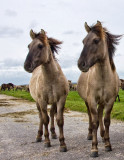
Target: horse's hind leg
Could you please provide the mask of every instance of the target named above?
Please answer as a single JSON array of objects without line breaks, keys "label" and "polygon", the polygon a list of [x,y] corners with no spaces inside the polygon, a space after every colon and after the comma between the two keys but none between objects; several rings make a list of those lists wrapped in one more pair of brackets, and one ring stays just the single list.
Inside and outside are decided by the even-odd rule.
[{"label": "horse's hind leg", "polygon": [[100,105],[98,108],[98,115],[100,128],[100,134],[102,138],[103,142],[104,142],[104,134],[105,132],[103,122],[103,112],[104,106]]},{"label": "horse's hind leg", "polygon": [[64,117],[63,116],[64,108],[66,97],[62,97],[64,98],[61,98],[57,104],[57,122],[59,129],[59,133],[60,133],[59,137],[60,145],[60,152],[66,152],[67,150],[64,137],[63,124],[64,126]]},{"label": "horse's hind leg", "polygon": [[85,103],[87,107],[88,114],[89,120],[89,126],[88,130],[89,130],[87,138],[88,140],[92,140],[92,120],[91,115],[88,104],[86,101]]},{"label": "horse's hind leg", "polygon": [[54,118],[54,116],[57,112],[57,106],[55,102],[54,104],[52,104],[50,112],[51,122],[51,128],[50,126],[51,135],[52,139],[57,139],[57,136],[55,132]]},{"label": "horse's hind leg", "polygon": [[105,131],[104,137],[105,141],[105,151],[112,151],[111,144],[110,143],[109,132],[110,120],[110,116],[113,105],[114,104],[110,105],[107,105],[105,108],[105,115],[104,119]]},{"label": "horse's hind leg", "polygon": [[39,118],[40,120],[38,133],[36,138],[36,142],[41,142],[42,141],[43,129],[43,124],[42,115],[40,107],[38,103],[36,103],[37,108],[39,112]]},{"label": "horse's hind leg", "polygon": [[118,100],[120,103],[120,98],[118,93],[117,98],[118,96]]}]

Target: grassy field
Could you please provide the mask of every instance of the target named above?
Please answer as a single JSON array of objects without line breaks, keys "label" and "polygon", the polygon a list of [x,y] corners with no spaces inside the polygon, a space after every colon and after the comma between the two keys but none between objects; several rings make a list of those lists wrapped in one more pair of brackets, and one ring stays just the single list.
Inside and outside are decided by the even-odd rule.
[{"label": "grassy field", "polygon": [[[87,112],[87,110],[84,102],[80,97],[76,91],[70,91],[67,98],[65,107],[70,109],[70,110],[83,112]],[[112,112],[111,116],[112,118],[124,121],[124,91],[122,90],[120,90],[119,94],[120,98],[120,102],[119,103],[117,99],[117,102],[115,102]],[[30,101],[34,101],[30,95],[31,94],[27,92],[23,90],[24,91],[17,90],[19,91],[15,91],[11,90],[12,91],[0,91],[0,94],[4,94],[12,96],[21,98],[26,99]]]}]

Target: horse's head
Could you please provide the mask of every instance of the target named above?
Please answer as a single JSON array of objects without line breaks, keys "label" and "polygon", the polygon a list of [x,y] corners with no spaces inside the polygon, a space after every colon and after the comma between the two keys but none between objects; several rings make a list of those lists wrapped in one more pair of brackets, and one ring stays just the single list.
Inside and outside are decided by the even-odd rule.
[{"label": "horse's head", "polygon": [[78,62],[78,66],[81,71],[86,72],[88,71],[90,67],[91,67],[96,63],[103,60],[105,57],[105,55],[104,55],[106,47],[105,46],[105,38],[103,29],[101,24],[98,20],[97,23],[97,24],[91,27],[88,26],[86,22],[85,23],[85,28],[88,33],[86,37],[84,38],[83,42],[84,46],[79,59]]},{"label": "horse's head", "polygon": [[60,48],[57,45],[61,44],[61,42],[56,40],[52,38],[48,38],[45,31],[43,30],[42,29],[40,33],[37,33],[39,34],[33,32],[33,30],[31,30],[30,33],[31,39],[32,37],[32,42],[28,45],[29,51],[29,52],[24,63],[24,66],[25,70],[29,72],[29,73],[33,72],[33,70],[37,67],[42,64],[46,64],[49,63],[52,57],[55,58],[54,52],[57,52],[57,48]]},{"label": "horse's head", "polygon": [[41,32],[37,34],[32,31],[34,30],[31,30],[30,33],[31,39],[32,37],[32,42],[28,45],[29,51],[29,52],[26,58],[24,65],[25,70],[29,72],[32,72],[35,68],[43,63],[47,63],[49,60],[49,54],[50,54],[49,50],[49,46],[47,41],[47,37],[45,31],[41,30]]}]

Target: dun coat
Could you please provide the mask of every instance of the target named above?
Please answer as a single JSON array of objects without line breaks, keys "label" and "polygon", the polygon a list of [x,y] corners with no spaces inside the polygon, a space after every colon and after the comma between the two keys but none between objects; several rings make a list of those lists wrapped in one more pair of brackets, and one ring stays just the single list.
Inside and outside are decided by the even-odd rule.
[{"label": "dun coat", "polygon": [[[110,122],[110,116],[113,105],[118,94],[119,88],[119,80],[113,60],[113,58],[115,50],[115,45],[117,45],[119,40],[121,36],[119,35],[113,35],[107,31],[107,29],[102,27],[102,26],[101,22],[97,21],[96,25],[89,27],[86,22],[85,24],[85,28],[88,33],[86,37],[84,38],[83,42],[84,46],[79,59],[78,62],[78,66],[79,68],[82,72],[79,78],[77,86],[77,90],[79,94],[84,100],[87,107],[89,118],[89,128],[88,139],[91,140],[92,138],[92,142],[91,157],[96,157],[98,156],[98,152],[97,143],[98,145],[97,136],[97,130],[100,123],[100,132],[101,136],[105,142],[105,149],[106,151],[110,151],[112,150],[110,142],[109,130]],[[102,118],[103,118],[103,109],[105,109],[104,124],[104,126]]]},{"label": "dun coat", "polygon": [[42,31],[38,34],[34,33],[31,29],[30,34],[32,41],[29,45],[29,52],[25,61],[24,66],[25,70],[31,73],[32,73],[32,75],[29,86],[30,91],[31,95],[36,102],[37,107],[39,111],[40,123],[37,137],[36,141],[38,142],[42,140],[43,128],[43,124],[45,127],[45,134],[44,132],[45,140],[45,144],[46,148],[51,146],[49,136],[48,126],[49,122],[49,117],[47,111],[47,106],[48,104],[52,105],[51,108],[50,114],[51,118],[51,128],[50,126],[51,134],[52,138],[56,138],[56,136],[54,124],[54,114],[57,113],[56,117],[59,130],[60,134],[59,138],[60,142],[60,151],[63,151],[62,152],[67,150],[66,145],[64,139],[63,127],[64,121],[63,115],[64,107],[66,99],[68,92],[68,82],[65,77],[55,57],[55,53],[57,53],[57,50],[62,42],[52,38],[48,38],[44,30],[40,30]]}]

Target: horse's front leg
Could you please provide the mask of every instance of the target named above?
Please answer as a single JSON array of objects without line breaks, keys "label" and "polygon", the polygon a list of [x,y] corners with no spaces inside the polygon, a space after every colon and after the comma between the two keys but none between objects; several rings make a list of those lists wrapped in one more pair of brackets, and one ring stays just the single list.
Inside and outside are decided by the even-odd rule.
[{"label": "horse's front leg", "polygon": [[89,126],[88,130],[89,130],[87,138],[88,140],[92,140],[92,120],[91,115],[88,104],[86,101],[85,103],[87,107],[87,109],[89,120]]},{"label": "horse's front leg", "polygon": [[112,103],[110,105],[110,103],[105,106],[105,115],[104,119],[105,131],[104,137],[105,141],[105,151],[112,151],[110,140],[109,135],[109,131],[110,121],[110,117],[111,111],[113,107],[114,102]]},{"label": "horse's front leg", "polygon": [[42,114],[40,106],[37,102],[36,105],[39,112],[39,118],[40,120],[38,133],[36,138],[36,142],[41,142],[42,141],[43,129],[43,125]]},{"label": "horse's front leg", "polygon": [[57,136],[55,132],[54,118],[54,114],[55,115],[57,111],[57,106],[55,102],[54,104],[52,104],[50,111],[51,125],[50,129],[51,133],[52,140],[53,139],[57,139]]},{"label": "horse's front leg", "polygon": [[64,110],[64,108],[66,97],[64,97],[60,98],[60,99],[57,103],[57,122],[59,129],[59,133],[60,133],[59,137],[60,145],[60,152],[66,152],[67,150],[67,148],[65,142],[64,134],[63,130],[64,120],[63,114]]},{"label": "horse's front leg", "polygon": [[42,111],[42,117],[43,123],[45,127],[45,131],[44,134],[45,138],[44,145],[46,147],[50,147],[51,146],[49,136],[48,126],[49,122],[49,117],[47,111],[47,103],[43,102],[44,103],[40,103],[41,113]]},{"label": "horse's front leg", "polygon": [[98,110],[98,114],[99,122],[100,130],[100,134],[102,138],[103,143],[104,141],[104,134],[105,132],[103,122],[103,112],[104,106],[103,105],[99,105]]},{"label": "horse's front leg", "polygon": [[97,136],[97,132],[99,124],[98,115],[97,109],[97,105],[94,101],[94,104],[92,101],[90,106],[89,104],[89,107],[92,119],[92,144],[91,155],[89,156],[94,157],[98,157],[98,148],[97,147],[98,143]]}]

